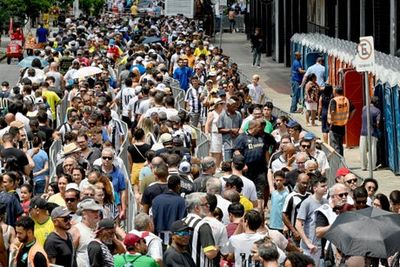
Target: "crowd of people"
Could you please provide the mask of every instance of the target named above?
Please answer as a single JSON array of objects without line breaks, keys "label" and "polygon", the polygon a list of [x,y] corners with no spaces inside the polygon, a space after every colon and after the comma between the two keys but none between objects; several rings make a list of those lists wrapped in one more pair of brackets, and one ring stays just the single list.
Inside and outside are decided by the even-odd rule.
[{"label": "crowd of people", "polygon": [[[254,75],[248,85],[239,75],[238,68],[221,49],[213,45],[203,31],[201,22],[180,16],[170,17],[139,16],[135,8],[131,17],[121,17],[116,13],[105,12],[97,18],[81,16],[77,19],[67,17],[63,27],[52,28],[38,41],[44,44],[44,50],[35,50],[31,67],[22,68],[17,86],[2,81],[0,122],[2,186],[0,194],[0,255],[0,266],[107,266],[280,266],[320,266],[321,261],[348,262],[350,258],[325,243],[324,235],[339,213],[371,206],[400,213],[400,191],[394,189],[389,198],[382,194],[376,194],[379,185],[375,179],[366,179],[361,186],[355,175],[345,168],[337,170],[336,183],[328,190],[325,174],[330,167],[326,155],[320,148],[320,141],[311,133],[304,131],[299,123],[284,116],[272,116],[274,106],[267,98],[258,75]],[[196,157],[199,130],[209,137],[209,156]],[[185,95],[184,106],[177,102],[171,86],[176,79]],[[57,108],[65,97],[68,102],[65,121],[57,119]],[[128,210],[135,210],[134,229],[125,229]],[[57,140],[64,145],[51,160],[51,144]],[[129,142],[126,162],[122,157],[124,140]],[[92,75],[86,73],[87,67],[94,67],[98,72]],[[55,160],[54,172],[50,173],[50,161]],[[135,197],[129,201],[130,187]]]}]

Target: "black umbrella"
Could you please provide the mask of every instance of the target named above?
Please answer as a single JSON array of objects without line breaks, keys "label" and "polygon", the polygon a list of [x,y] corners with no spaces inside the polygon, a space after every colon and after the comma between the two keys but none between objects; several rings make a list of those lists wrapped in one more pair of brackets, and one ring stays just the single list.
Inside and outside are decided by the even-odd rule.
[{"label": "black umbrella", "polygon": [[370,207],[362,210],[346,212],[338,216],[324,237],[333,243],[345,256],[363,256],[379,258],[386,258],[393,255],[396,252],[400,250],[400,215],[382,210],[377,208]]},{"label": "black umbrella", "polygon": [[161,42],[161,38],[159,37],[153,36],[149,36],[151,37],[145,37],[147,38],[143,39],[142,44],[146,44],[153,43]]}]

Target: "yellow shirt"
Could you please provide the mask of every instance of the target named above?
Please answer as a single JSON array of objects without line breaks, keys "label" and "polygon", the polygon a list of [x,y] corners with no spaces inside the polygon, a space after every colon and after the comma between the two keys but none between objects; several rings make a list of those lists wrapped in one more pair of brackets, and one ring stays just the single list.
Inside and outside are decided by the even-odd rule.
[{"label": "yellow shirt", "polygon": [[54,228],[54,225],[50,217],[50,215],[48,219],[45,223],[41,224],[35,221],[34,231],[34,235],[36,239],[40,244],[40,245],[44,246],[45,241],[50,233],[53,232]]},{"label": "yellow shirt", "polygon": [[199,55],[203,54],[207,56],[211,53],[204,47],[202,48],[204,49],[199,49],[198,46],[195,50],[193,55],[196,57],[201,56]]},{"label": "yellow shirt", "polygon": [[243,205],[246,212],[251,210],[253,209],[253,205],[251,201],[246,197],[242,195],[240,195],[240,203]]},{"label": "yellow shirt", "polygon": [[57,119],[56,118],[56,105],[59,103],[60,99],[60,98],[55,92],[47,90],[43,92],[42,93],[42,97],[45,97],[46,99],[46,101],[50,107],[52,114],[53,120]]}]

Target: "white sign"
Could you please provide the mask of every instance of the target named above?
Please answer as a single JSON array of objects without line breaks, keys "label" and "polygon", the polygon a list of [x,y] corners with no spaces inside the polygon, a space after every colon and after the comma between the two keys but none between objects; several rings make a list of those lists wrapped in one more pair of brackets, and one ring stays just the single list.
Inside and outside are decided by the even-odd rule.
[{"label": "white sign", "polygon": [[360,37],[360,42],[357,47],[356,64],[356,70],[359,72],[370,72],[374,71],[374,65],[375,61],[374,52],[374,41],[372,36],[368,36],[364,37]]},{"label": "white sign", "polygon": [[182,14],[187,17],[189,18],[193,18],[194,16],[194,0],[165,0],[165,15],[168,16],[174,16],[178,14]]}]

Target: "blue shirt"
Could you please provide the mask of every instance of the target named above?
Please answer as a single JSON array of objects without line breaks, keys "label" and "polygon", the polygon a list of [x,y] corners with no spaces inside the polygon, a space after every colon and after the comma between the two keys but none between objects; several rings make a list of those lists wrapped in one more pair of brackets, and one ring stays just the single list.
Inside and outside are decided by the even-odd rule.
[{"label": "blue shirt", "polygon": [[153,218],[154,222],[154,227],[157,233],[159,233],[162,231],[169,231],[172,223],[185,217],[186,213],[186,209],[185,202],[184,198],[183,198],[174,192],[170,191],[161,194],[154,198],[152,205]]},{"label": "blue shirt", "polygon": [[141,64],[135,64],[137,65],[132,65],[131,69],[129,70],[132,71],[133,69],[134,68],[138,68],[139,71],[142,76],[145,72],[146,70],[146,68]]},{"label": "blue shirt", "polygon": [[[379,129],[377,128],[377,124],[381,119],[381,111],[377,108],[371,104],[370,107],[371,120],[370,121],[371,135],[374,137],[378,138],[379,136]],[[368,135],[367,122],[367,113],[366,106],[364,106],[362,110],[362,121],[361,136],[366,136]]]},{"label": "blue shirt", "polygon": [[308,68],[306,72],[306,76],[308,76],[313,73],[316,75],[317,79],[317,81],[316,81],[319,86],[324,87],[325,85],[325,67],[322,65],[318,63],[316,63]]},{"label": "blue shirt", "polygon": [[188,67],[179,67],[174,71],[173,78],[179,81],[181,89],[185,90],[186,91],[189,87],[189,80],[193,73],[192,69]]},{"label": "blue shirt", "polygon": [[271,194],[271,207],[269,225],[270,228],[275,229],[282,230],[284,227],[282,217],[282,211],[286,196],[290,193],[289,192],[286,188],[282,191],[274,190]]},{"label": "blue shirt", "polygon": [[120,192],[126,189],[126,185],[125,180],[123,173],[118,169],[120,168],[113,167],[113,171],[109,174],[112,178],[112,185],[113,183],[114,192]]},{"label": "blue shirt", "polygon": [[300,68],[302,68],[302,65],[300,61],[296,59],[293,62],[291,70],[292,70],[292,81],[295,81],[301,83],[303,78],[303,74],[302,74],[297,70]]},{"label": "blue shirt", "polygon": [[38,41],[40,43],[48,42],[47,41],[48,30],[46,28],[40,27],[42,28],[37,29],[37,33]]},{"label": "blue shirt", "polygon": [[[47,161],[48,163],[48,157],[47,153],[43,150],[39,150],[39,152],[32,157],[33,162],[34,160],[35,166],[33,169],[33,173],[37,172],[43,169],[46,163]],[[45,177],[49,174],[48,171],[40,175],[36,176],[33,177],[34,181],[40,181],[45,180]]]}]

